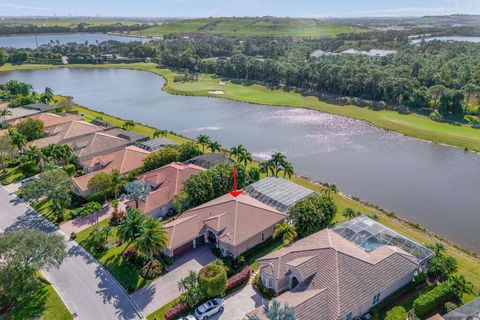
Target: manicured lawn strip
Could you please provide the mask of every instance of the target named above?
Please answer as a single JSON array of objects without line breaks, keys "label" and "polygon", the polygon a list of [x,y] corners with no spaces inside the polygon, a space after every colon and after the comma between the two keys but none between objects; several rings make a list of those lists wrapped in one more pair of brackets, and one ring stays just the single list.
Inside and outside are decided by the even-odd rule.
[{"label": "manicured lawn strip", "polygon": [[0,176],[0,180],[3,185],[7,185],[24,179],[25,177],[23,173],[21,171],[18,166],[17,167],[9,168],[6,169],[6,173],[1,173]]},{"label": "manicured lawn strip", "polygon": [[[377,127],[398,132],[410,136],[438,143],[451,145],[472,150],[480,151],[480,130],[465,126],[458,126],[445,123],[436,122],[428,118],[416,114],[405,115],[392,111],[374,111],[369,109],[350,105],[342,106],[326,103],[313,96],[304,96],[299,93],[273,89],[258,84],[246,85],[235,84],[230,81],[224,81],[224,85],[220,84],[221,79],[210,75],[200,75],[198,81],[186,83],[174,82],[173,78],[177,73],[169,69],[159,68],[155,64],[141,63],[129,64],[78,65],[68,65],[69,68],[104,68],[142,70],[163,76],[167,80],[167,84],[163,89],[167,92],[174,94],[204,96],[228,99],[251,103],[279,106],[287,106],[305,108],[340,115],[347,117],[366,121]],[[27,65],[13,66],[8,63],[0,67],[0,71],[58,68],[65,66],[43,65]],[[215,95],[208,91],[222,90],[224,95]]]},{"label": "manicured lawn strip", "polygon": [[[52,213],[51,204],[52,206],[52,201],[48,199],[44,199],[36,203],[33,207],[36,211],[53,223],[57,223],[57,219],[55,215]],[[74,210],[68,208],[64,210],[64,220],[62,221],[66,221],[71,219],[71,212]]]},{"label": "manicured lawn strip", "polygon": [[164,320],[165,318],[165,314],[170,308],[174,306],[180,302],[180,299],[178,298],[175,299],[154,312],[148,315],[147,316],[147,320]]},{"label": "manicured lawn strip", "polygon": [[248,264],[251,268],[251,269],[255,271],[259,269],[259,265],[256,260],[266,255],[283,247],[282,239],[272,240],[274,239],[270,239],[266,242],[258,245],[250,249],[246,252],[243,255],[245,259],[246,264]]},{"label": "manicured lawn strip", "polygon": [[19,302],[17,306],[8,314],[0,317],[1,320],[19,320],[40,318],[43,320],[68,320],[73,318],[54,289],[50,284],[46,283],[41,289],[31,296],[24,300]]},{"label": "manicured lawn strip", "polygon": [[[137,290],[150,282],[140,275],[140,268],[133,264],[123,261],[121,254],[127,245],[114,246],[114,242],[116,241],[116,227],[113,228],[113,236],[109,238],[109,243],[106,250],[102,252],[97,252],[90,247],[88,241],[90,234],[93,230],[95,226],[92,226],[78,233],[75,240],[91,253],[112,275],[127,291],[131,292]],[[101,228],[109,224],[108,219],[98,223]]]}]

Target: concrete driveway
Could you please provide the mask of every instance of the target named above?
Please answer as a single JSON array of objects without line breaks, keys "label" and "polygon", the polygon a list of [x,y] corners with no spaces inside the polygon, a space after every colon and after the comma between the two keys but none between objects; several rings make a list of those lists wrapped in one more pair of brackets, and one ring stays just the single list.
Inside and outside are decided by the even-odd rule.
[{"label": "concrete driveway", "polygon": [[185,254],[176,259],[165,275],[155,280],[150,284],[131,294],[131,298],[143,313],[143,314],[147,315],[155,311],[176,298],[180,296],[181,293],[178,289],[178,281],[187,276],[190,270],[197,272],[204,266],[216,258],[211,252],[209,245],[204,245]]},{"label": "concrete driveway", "polygon": [[[49,270],[42,270],[46,277],[66,303],[67,307],[77,319],[85,320],[96,319],[101,320],[124,319],[144,319],[125,291],[116,281],[107,270],[82,247],[74,241],[70,241],[65,238],[68,255],[60,267]],[[26,228],[34,228],[50,233],[56,232],[61,235],[65,236],[58,228],[40,215],[14,195],[9,193],[5,188],[0,187],[0,232],[13,232]]]},{"label": "concrete driveway", "polygon": [[263,305],[263,299],[253,288],[251,284],[247,284],[244,288],[230,295],[225,298],[225,304],[223,312],[215,315],[208,319],[215,320],[240,320],[245,319],[245,315],[249,312],[262,305]]}]

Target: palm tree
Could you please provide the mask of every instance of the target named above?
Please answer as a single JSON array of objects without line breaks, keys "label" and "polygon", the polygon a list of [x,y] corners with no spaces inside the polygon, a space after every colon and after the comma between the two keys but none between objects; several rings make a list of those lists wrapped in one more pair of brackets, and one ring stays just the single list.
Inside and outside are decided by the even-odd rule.
[{"label": "palm tree", "polygon": [[268,178],[269,173],[272,169],[273,172],[272,165],[272,164],[270,160],[265,160],[267,161],[260,162],[259,167],[259,169],[261,173],[265,173]]},{"label": "palm tree", "polygon": [[41,94],[40,99],[40,101],[47,104],[51,102],[53,100],[54,94],[53,90],[49,87],[46,87],[43,94]]},{"label": "palm tree", "polygon": [[455,292],[457,296],[461,297],[463,293],[472,293],[473,289],[473,284],[469,281],[462,275],[451,275],[448,280],[448,282]]},{"label": "palm tree", "polygon": [[9,129],[9,131],[8,132],[12,140],[12,143],[20,150],[21,150],[26,146],[28,142],[26,137],[22,134],[18,133],[15,129]]},{"label": "palm tree", "polygon": [[335,193],[339,192],[338,191],[338,189],[336,185],[334,184],[327,184],[325,189],[321,191],[323,192],[328,196],[330,197],[332,192]]},{"label": "palm tree", "polygon": [[283,177],[284,179],[287,175],[289,179],[290,179],[294,173],[294,169],[293,164],[287,161],[282,165],[283,169]]},{"label": "palm tree", "polygon": [[222,147],[217,141],[213,141],[209,143],[208,146],[211,150],[212,154],[213,153],[217,151],[221,151],[221,147]]},{"label": "palm tree", "polygon": [[135,245],[139,253],[150,257],[150,261],[148,269],[146,274],[148,274],[152,265],[153,256],[158,253],[162,250],[167,247],[168,243],[168,234],[166,230],[161,223],[156,219],[152,218],[148,218],[143,221],[142,227],[139,235],[135,241]]},{"label": "palm tree", "polygon": [[118,169],[113,169],[111,173],[110,173],[112,181],[112,185],[114,190],[114,195],[115,199],[118,198],[119,192],[121,187],[124,183],[126,180],[124,176],[120,175],[120,173]]},{"label": "palm tree", "polygon": [[13,115],[12,111],[6,108],[1,110],[0,111],[0,117],[3,117],[3,125],[6,126],[7,124],[7,116],[11,116]]},{"label": "palm tree", "polygon": [[146,217],[137,209],[128,209],[124,219],[119,223],[117,231],[118,238],[123,241],[128,243],[124,250],[129,247],[131,243],[132,243],[141,235],[143,223]]},{"label": "palm tree", "polygon": [[59,145],[59,152],[58,156],[59,156],[58,160],[59,160],[65,164],[66,164],[71,160],[72,160],[73,155],[73,151],[71,147],[68,145]]},{"label": "palm tree", "polygon": [[348,207],[343,211],[342,215],[349,220],[350,220],[358,216],[359,214],[359,212],[353,209]]},{"label": "palm tree", "polygon": [[166,136],[168,132],[169,131],[165,130],[155,129],[154,134],[153,132],[153,137],[155,138],[159,138],[161,136]]},{"label": "palm tree", "polygon": [[230,150],[230,157],[237,157],[243,152],[247,152],[246,148],[241,144],[236,147],[232,147]]},{"label": "palm tree", "polygon": [[[268,302],[264,305],[263,314],[267,320],[296,320],[296,317],[294,308],[288,305],[281,305],[281,303],[274,299],[272,301]],[[247,320],[260,320],[260,316],[254,315],[256,316],[247,316]]]},{"label": "palm tree", "polygon": [[205,147],[209,145],[210,143],[210,139],[207,135],[203,134],[200,134],[196,139],[197,142],[201,145],[202,145],[202,151],[204,154],[205,150]]},{"label": "palm tree", "polygon": [[273,169],[274,175],[277,176],[282,169],[283,166],[286,161],[286,156],[279,152],[275,152],[271,157],[271,161]]},{"label": "palm tree", "polygon": [[294,240],[297,236],[296,228],[292,225],[287,223],[280,223],[282,224],[278,224],[275,226],[275,230],[273,235],[273,239],[275,239],[281,236],[283,237],[283,243],[286,247],[287,246],[294,241]]},{"label": "palm tree", "polygon": [[442,257],[444,254],[447,248],[446,247],[442,242],[437,242],[433,244],[426,244],[427,248],[433,251],[436,257]]},{"label": "palm tree", "polygon": [[44,162],[46,159],[41,149],[35,146],[31,146],[27,151],[25,154],[27,161],[29,161],[36,166],[37,165],[41,166],[39,167],[43,169],[45,165]]},{"label": "palm tree", "polygon": [[134,127],[135,126],[135,122],[132,120],[126,120],[123,124],[122,128],[126,130],[127,130]]},{"label": "palm tree", "polygon": [[241,163],[243,163],[246,167],[249,162],[253,161],[253,159],[251,153],[246,150],[244,150],[237,156],[237,160]]}]

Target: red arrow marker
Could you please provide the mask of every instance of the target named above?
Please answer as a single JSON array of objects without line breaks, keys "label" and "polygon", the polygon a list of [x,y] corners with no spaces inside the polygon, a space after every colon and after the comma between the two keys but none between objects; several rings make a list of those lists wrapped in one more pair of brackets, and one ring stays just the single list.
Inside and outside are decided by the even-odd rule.
[{"label": "red arrow marker", "polygon": [[239,196],[242,192],[244,190],[237,190],[237,171],[235,166],[234,169],[234,174],[233,179],[234,177],[234,183],[233,187],[234,189],[233,191],[229,191],[229,194],[233,196],[235,198]]}]

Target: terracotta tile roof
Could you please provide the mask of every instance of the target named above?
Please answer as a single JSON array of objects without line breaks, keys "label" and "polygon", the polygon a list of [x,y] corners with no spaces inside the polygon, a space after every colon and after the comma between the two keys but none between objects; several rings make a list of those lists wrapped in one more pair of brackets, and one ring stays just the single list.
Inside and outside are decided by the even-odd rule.
[{"label": "terracotta tile roof", "polygon": [[83,121],[71,121],[58,125],[49,127],[45,130],[47,137],[33,141],[29,145],[40,147],[44,147],[50,144],[65,144],[73,139],[77,138],[97,132],[103,131],[103,128],[97,126]]},{"label": "terracotta tile roof", "polygon": [[70,146],[75,154],[81,162],[99,155],[105,154],[120,150],[129,144],[129,141],[113,136],[106,134],[102,132],[96,132],[91,134],[71,140],[66,144]]},{"label": "terracotta tile roof", "polygon": [[[390,246],[382,246],[370,252],[366,251],[345,239],[330,229],[325,229],[274,252],[258,260],[261,272],[268,276],[272,276],[277,279],[284,278],[286,273],[295,271],[302,279],[298,279],[301,284],[291,291],[299,293],[317,290],[326,289],[326,295],[330,309],[328,313],[322,314],[322,319],[335,319],[358,306],[371,300],[374,295],[396,283],[419,267],[415,257],[396,247]],[[299,320],[308,319],[304,318],[298,317]]]},{"label": "terracotta tile roof", "polygon": [[91,167],[95,167],[97,164],[101,164],[102,169],[73,179],[74,183],[80,190],[84,191],[88,190],[88,183],[92,177],[101,172],[110,173],[115,169],[119,171],[120,174],[124,174],[141,167],[143,164],[143,160],[151,153],[135,146],[129,146],[120,150],[103,155],[81,162],[81,164]]},{"label": "terracotta tile roof", "polygon": [[428,320],[444,320],[446,319],[441,316],[442,315],[437,314],[427,319]]},{"label": "terracotta tile roof", "polygon": [[140,201],[139,208],[144,212],[149,213],[169,203],[173,198],[176,195],[182,191],[184,181],[194,174],[205,170],[204,168],[191,164],[190,165],[175,162],[163,167],[150,171],[138,176],[136,180],[141,180],[145,182],[153,189],[145,199]]},{"label": "terracotta tile roof", "polygon": [[243,193],[234,199],[229,193],[195,208],[189,210],[184,213],[177,219],[165,225],[169,235],[169,249],[174,249],[189,241],[194,239],[203,233],[206,226],[217,233],[219,240],[234,247],[242,243],[266,229],[279,223],[285,220],[286,216],[274,209],[256,200]]},{"label": "terracotta tile roof", "polygon": [[[75,121],[81,121],[84,119],[78,115],[64,115],[64,116],[56,114],[50,113],[42,113],[30,116],[28,118],[42,121],[44,125],[44,129],[54,126],[56,126],[70,122]],[[16,119],[9,123],[13,126],[15,126],[27,119]]]}]

